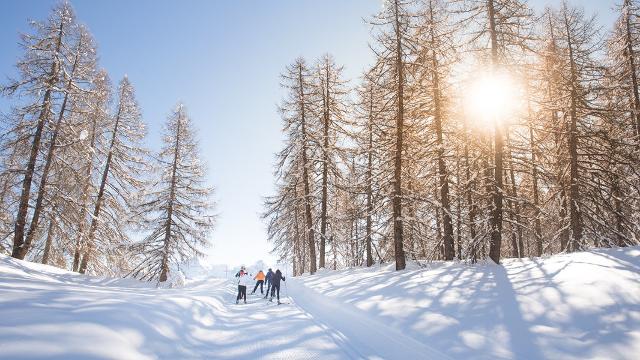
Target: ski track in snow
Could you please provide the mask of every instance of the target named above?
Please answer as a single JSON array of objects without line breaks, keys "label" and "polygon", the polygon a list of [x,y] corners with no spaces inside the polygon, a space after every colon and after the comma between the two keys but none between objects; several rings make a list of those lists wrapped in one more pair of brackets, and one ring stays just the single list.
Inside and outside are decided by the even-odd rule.
[{"label": "ski track in snow", "polygon": [[355,358],[378,359],[452,359],[446,355],[383,323],[377,321],[363,311],[348,303],[341,303],[334,299],[322,295],[292,280],[291,285],[292,291],[295,295],[295,304],[299,307],[320,325],[324,327],[344,349],[349,349],[351,356]]},{"label": "ski track in snow", "polygon": [[181,289],[157,289],[149,285],[130,280],[117,280],[86,277],[50,267],[18,261],[1,255],[0,260],[0,359],[46,358],[51,359],[341,359],[350,358],[325,331],[298,308],[290,305],[266,306],[267,300],[254,295],[247,295],[248,304],[235,305],[236,286],[231,281],[216,279],[195,282]]},{"label": "ski track in snow", "polygon": [[412,265],[405,271],[392,271],[393,264],[380,267],[318,272],[314,275],[286,279],[281,288],[283,305],[279,306],[256,295],[248,295],[248,304],[235,305],[236,286],[233,281],[214,278],[189,282],[184,288],[162,289],[130,279],[114,279],[85,276],[48,266],[20,261],[0,254],[0,359],[409,359],[638,359],[640,345],[640,247],[621,249],[598,250],[539,259],[505,260],[503,266],[480,264],[432,263],[425,269]]},{"label": "ski track in snow", "polygon": [[[296,278],[295,300],[300,303],[311,292],[325,304],[340,304],[350,312],[359,313],[358,318],[369,318],[385,324],[385,332],[395,329],[456,359],[561,359],[566,360],[601,359],[640,359],[640,246],[615,249],[601,249],[534,259],[505,259],[500,267],[489,262],[470,265],[451,262],[432,262],[422,268],[411,262],[404,271],[395,271],[393,263],[371,268],[357,268],[335,271],[321,270],[317,273]],[[331,313],[322,313],[323,319],[332,320]]]}]

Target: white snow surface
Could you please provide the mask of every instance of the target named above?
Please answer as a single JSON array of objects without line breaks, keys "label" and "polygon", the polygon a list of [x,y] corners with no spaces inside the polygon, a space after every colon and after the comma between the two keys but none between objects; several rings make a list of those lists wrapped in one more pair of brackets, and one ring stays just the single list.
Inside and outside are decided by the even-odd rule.
[{"label": "white snow surface", "polygon": [[640,247],[605,249],[533,259],[505,259],[501,267],[492,263],[470,265],[440,262],[428,264],[423,268],[414,263],[407,270],[395,272],[395,263],[378,268],[326,271],[297,279],[294,293],[301,292],[337,303],[362,317],[375,319],[456,359],[640,359]]},{"label": "white snow surface", "polygon": [[278,306],[254,295],[248,295],[248,304],[235,305],[236,286],[233,281],[211,278],[187,281],[183,288],[156,288],[154,284],[132,280],[90,277],[47,266],[0,256],[0,359],[48,358],[52,359],[461,359],[637,359],[640,352],[640,247],[618,249],[596,250],[541,259],[505,260],[503,266],[485,264],[431,263],[422,267],[412,263],[407,270],[396,272],[393,264],[336,271],[321,270],[317,274],[288,279],[282,285],[281,297],[284,305]]}]

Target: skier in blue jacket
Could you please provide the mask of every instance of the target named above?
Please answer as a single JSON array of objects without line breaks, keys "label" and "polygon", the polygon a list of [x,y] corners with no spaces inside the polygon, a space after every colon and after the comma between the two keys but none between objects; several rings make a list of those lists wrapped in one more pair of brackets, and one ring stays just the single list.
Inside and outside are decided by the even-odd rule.
[{"label": "skier in blue jacket", "polygon": [[274,273],[273,272],[271,268],[269,268],[267,273],[266,276],[265,280],[267,288],[266,294],[265,294],[264,298],[266,299],[268,296],[269,295],[272,284],[272,281]]}]

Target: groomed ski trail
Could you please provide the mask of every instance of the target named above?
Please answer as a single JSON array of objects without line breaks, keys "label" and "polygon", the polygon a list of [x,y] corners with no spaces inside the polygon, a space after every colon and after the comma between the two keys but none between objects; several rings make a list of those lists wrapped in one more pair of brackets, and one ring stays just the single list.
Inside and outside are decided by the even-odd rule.
[{"label": "groomed ski trail", "polygon": [[127,279],[112,279],[84,276],[48,266],[20,261],[0,255],[0,359],[234,359],[345,359],[354,358],[351,353],[344,351],[325,330],[298,307],[289,305],[277,306],[264,306],[267,300],[248,294],[248,304],[234,304],[237,288],[233,280],[208,279],[190,283],[183,288],[159,289],[150,284]]},{"label": "groomed ski trail", "polygon": [[350,358],[355,359],[428,359],[432,360],[451,359],[450,357],[409,336],[404,334],[400,331],[374,319],[361,310],[350,304],[339,302],[326,296],[322,295],[290,278],[289,285],[293,294],[292,303],[329,333],[339,346],[348,353]]}]

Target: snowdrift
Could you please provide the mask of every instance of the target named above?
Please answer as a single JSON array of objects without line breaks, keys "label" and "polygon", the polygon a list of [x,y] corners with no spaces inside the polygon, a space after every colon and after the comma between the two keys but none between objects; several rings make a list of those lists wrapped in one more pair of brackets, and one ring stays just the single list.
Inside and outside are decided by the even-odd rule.
[{"label": "snowdrift", "polygon": [[301,298],[314,298],[339,304],[359,318],[373,318],[384,324],[457,359],[636,359],[640,358],[640,247],[616,249],[603,249],[537,259],[505,259],[502,267],[492,264],[469,265],[452,263],[431,263],[422,268],[414,263],[405,271],[395,272],[395,264],[337,271],[321,271],[312,276],[303,276],[296,279],[295,286],[290,289],[299,303]]}]

